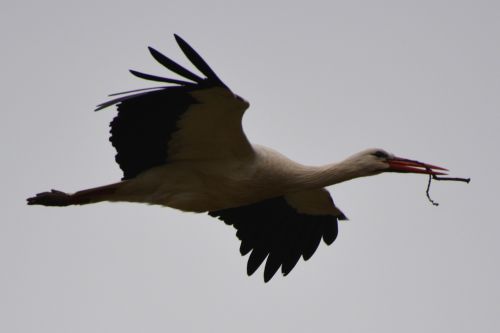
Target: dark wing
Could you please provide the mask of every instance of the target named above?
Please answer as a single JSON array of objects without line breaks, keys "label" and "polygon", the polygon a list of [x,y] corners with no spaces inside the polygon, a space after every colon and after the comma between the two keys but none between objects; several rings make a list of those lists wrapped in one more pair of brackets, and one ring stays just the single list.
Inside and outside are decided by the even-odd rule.
[{"label": "dark wing", "polygon": [[141,89],[114,95],[119,97],[99,105],[95,111],[117,104],[118,114],[111,123],[111,142],[117,151],[116,160],[125,174],[123,179],[130,179],[149,169],[175,160],[184,159],[222,158],[232,156],[244,156],[252,153],[253,151],[242,129],[241,121],[244,112],[248,107],[248,103],[232,93],[207,64],[183,39],[175,35],[176,40],[181,49],[194,66],[205,76],[195,74],[154,49],[149,47],[152,56],[163,66],[187,80],[181,80],[161,77],[131,70],[132,74],[143,79],[173,84],[169,86]]},{"label": "dark wing", "polygon": [[233,208],[210,212],[211,216],[217,217],[229,225],[233,225],[237,230],[236,236],[241,240],[240,255],[245,255],[251,251],[247,265],[247,275],[253,274],[263,262],[267,258],[264,270],[264,282],[269,281],[280,267],[282,272],[285,277],[295,266],[301,256],[306,261],[313,255],[322,239],[329,246],[336,238],[338,231],[337,221],[346,219],[345,215],[336,208],[328,192],[324,189],[320,189],[294,193],[290,195],[269,199],[249,205]]}]

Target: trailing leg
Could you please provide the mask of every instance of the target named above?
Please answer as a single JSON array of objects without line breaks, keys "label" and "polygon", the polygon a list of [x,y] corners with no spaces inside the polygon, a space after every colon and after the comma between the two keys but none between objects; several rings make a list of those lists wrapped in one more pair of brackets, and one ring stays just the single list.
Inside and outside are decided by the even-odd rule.
[{"label": "trailing leg", "polygon": [[83,190],[70,194],[61,191],[55,190],[39,193],[34,196],[27,199],[27,205],[60,206],[81,205],[105,201],[113,201],[116,191],[123,182],[109,185]]}]

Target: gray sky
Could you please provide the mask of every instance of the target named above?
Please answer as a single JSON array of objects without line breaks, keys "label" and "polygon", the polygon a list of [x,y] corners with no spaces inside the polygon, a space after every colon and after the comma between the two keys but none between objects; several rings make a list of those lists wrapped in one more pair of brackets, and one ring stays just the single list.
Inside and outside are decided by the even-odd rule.
[{"label": "gray sky", "polygon": [[[6,1],[0,14],[2,116],[0,135],[2,158],[2,221],[0,225],[0,332],[300,332],[311,331],[366,332],[492,332],[500,330],[500,253],[498,211],[500,120],[500,3],[496,1],[335,1],[291,3],[287,1],[47,1]],[[341,223],[339,237],[330,248],[322,244],[310,261],[300,262],[287,278],[276,275],[270,283],[263,284],[261,269],[250,278],[245,275],[246,258],[240,258],[235,230],[209,217],[136,204],[103,204],[65,208],[27,207],[24,198],[49,188],[72,191],[113,182],[122,177],[108,139],[108,124],[116,111],[91,112],[95,105],[107,99],[107,94],[151,85],[128,74],[129,67],[161,76],[167,72],[150,57],[146,48],[149,44],[187,65],[171,34],[178,33],[194,46],[228,85],[252,104],[243,121],[251,141],[271,146],[301,163],[318,164],[339,160],[366,147],[382,147],[398,155],[448,167],[455,176],[471,176],[471,184],[434,182],[430,193],[441,205],[435,208],[425,199],[426,176],[390,174],[356,180],[330,188],[336,203],[351,219]]]}]

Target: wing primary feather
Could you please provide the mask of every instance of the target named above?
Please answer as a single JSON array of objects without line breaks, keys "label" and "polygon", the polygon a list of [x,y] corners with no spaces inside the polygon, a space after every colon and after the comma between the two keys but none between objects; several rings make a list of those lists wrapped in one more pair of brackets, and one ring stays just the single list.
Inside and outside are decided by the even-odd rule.
[{"label": "wing primary feather", "polygon": [[131,74],[132,74],[137,77],[147,80],[161,82],[177,84],[182,85],[193,85],[196,83],[186,81],[167,78],[157,76],[144,73],[133,70],[129,70]]},{"label": "wing primary feather", "polygon": [[176,34],[173,34],[179,46],[188,59],[192,62],[195,67],[201,72],[210,80],[217,82],[220,84],[224,85],[215,73],[210,67],[203,59],[189,44]]},{"label": "wing primary feather", "polygon": [[266,264],[264,270],[264,282],[267,282],[266,283],[274,276],[276,272],[282,264],[283,259],[283,255],[282,251],[279,247],[275,247],[270,253],[267,259]]},{"label": "wing primary feather", "polygon": [[162,89],[166,88],[166,86],[161,86],[159,87],[153,87],[137,89],[121,92],[110,94],[107,96],[110,97],[117,96],[126,94],[131,93],[143,91],[148,91]]},{"label": "wing primary feather", "polygon": [[251,243],[249,242],[251,241],[243,240],[241,242],[240,249],[240,253],[243,257],[244,256],[250,252],[253,248]]},{"label": "wing primary feather", "polygon": [[338,227],[336,218],[334,218],[326,217],[326,218],[323,224],[323,238],[324,242],[328,245],[331,245],[335,240],[338,234]]},{"label": "wing primary feather", "polygon": [[294,268],[301,257],[306,261],[312,257],[322,240],[328,245],[334,242],[338,233],[338,219],[346,218],[340,211],[336,214],[319,215],[300,213],[290,204],[285,197],[277,197],[245,206],[210,212],[211,216],[217,217],[229,225],[233,225],[237,229],[236,236],[241,240],[240,251],[242,255],[249,254],[247,265],[247,274],[252,275],[265,261],[264,270],[264,281],[269,282],[280,268],[283,275],[288,275]]},{"label": "wing primary feather", "polygon": [[301,236],[305,234],[305,229],[307,225],[302,223],[300,217],[292,214],[289,218],[289,224],[288,231],[286,239],[284,245],[286,248],[281,269],[284,276],[288,275],[295,266],[299,260],[302,254],[300,246],[301,242],[300,240]]},{"label": "wing primary feather", "polygon": [[268,249],[263,247],[258,247],[260,248],[254,248],[250,255],[250,256],[247,263],[247,273],[249,276],[253,274],[263,262],[268,255],[269,254],[269,250]]},{"label": "wing primary feather", "polygon": [[309,260],[315,252],[320,243],[322,236],[321,224],[316,221],[311,221],[312,225],[308,233],[303,241],[303,251],[302,256],[305,261]]},{"label": "wing primary feather", "polygon": [[151,47],[148,47],[149,50],[154,59],[164,66],[168,69],[186,78],[199,83],[203,82],[203,78],[202,78],[183,67],[172,60],[158,51]]},{"label": "wing primary feather", "polygon": [[[136,94],[134,94],[126,96],[122,96],[103,103],[99,104],[94,111],[99,111],[112,105],[134,98],[150,93],[152,92],[150,91],[143,91]],[[158,91],[164,89],[166,88],[164,88],[160,88],[154,91]]]},{"label": "wing primary feather", "polygon": [[296,247],[291,249],[290,250],[285,259],[283,260],[282,269],[282,275],[287,276],[297,264],[301,256],[301,253],[299,248]]}]

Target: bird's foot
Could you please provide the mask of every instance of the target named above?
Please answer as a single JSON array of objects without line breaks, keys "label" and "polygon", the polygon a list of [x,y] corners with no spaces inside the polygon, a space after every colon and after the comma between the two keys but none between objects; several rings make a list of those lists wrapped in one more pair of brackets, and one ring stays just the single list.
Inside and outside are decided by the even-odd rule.
[{"label": "bird's foot", "polygon": [[59,191],[55,190],[51,190],[50,192],[44,192],[36,194],[36,196],[27,199],[27,204],[30,205],[59,206],[67,206],[72,204],[71,195],[64,192]]}]

